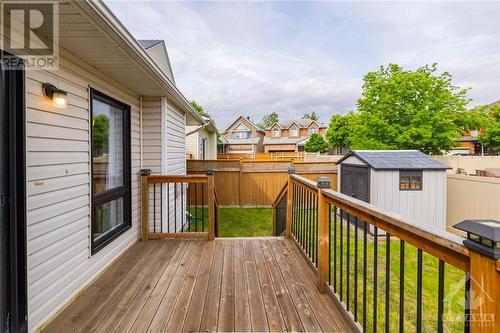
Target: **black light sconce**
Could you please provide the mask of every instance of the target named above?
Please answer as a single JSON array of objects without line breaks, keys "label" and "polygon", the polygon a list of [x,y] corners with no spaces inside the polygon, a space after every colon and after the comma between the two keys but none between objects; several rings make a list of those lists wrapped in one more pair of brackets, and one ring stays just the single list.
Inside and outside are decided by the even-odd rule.
[{"label": "black light sconce", "polygon": [[455,228],[467,232],[467,238],[464,242],[464,245],[492,259],[500,259],[500,222],[493,220],[465,220],[453,226]]},{"label": "black light sconce", "polygon": [[54,106],[58,108],[65,108],[67,105],[67,92],[63,90],[59,89],[53,85],[49,83],[45,83],[42,85],[44,97],[45,96],[53,100]]}]

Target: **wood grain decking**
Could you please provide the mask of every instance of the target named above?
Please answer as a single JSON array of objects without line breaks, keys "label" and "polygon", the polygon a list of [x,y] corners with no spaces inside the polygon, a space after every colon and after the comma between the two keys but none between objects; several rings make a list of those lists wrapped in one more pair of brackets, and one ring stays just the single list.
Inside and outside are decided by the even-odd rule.
[{"label": "wood grain decking", "polygon": [[122,256],[44,328],[42,332],[141,332],[256,331],[270,331],[347,332],[348,329],[329,296],[319,293],[315,285],[314,274],[293,243],[282,238],[250,239],[217,239],[213,241],[191,240],[157,240],[137,243]]}]

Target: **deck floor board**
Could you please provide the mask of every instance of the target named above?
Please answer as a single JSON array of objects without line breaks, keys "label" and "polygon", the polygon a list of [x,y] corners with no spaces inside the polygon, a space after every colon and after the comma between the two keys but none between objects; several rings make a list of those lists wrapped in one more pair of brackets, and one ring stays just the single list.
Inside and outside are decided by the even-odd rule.
[{"label": "deck floor board", "polygon": [[42,332],[71,332],[93,330],[97,332],[108,332],[113,329],[122,332],[168,332],[293,331],[311,331],[346,332],[347,328],[332,301],[325,295],[319,293],[312,278],[314,274],[293,243],[283,238],[248,239],[217,239],[212,242],[200,240],[153,240],[136,244],[114,263],[64,309],[43,328]]}]

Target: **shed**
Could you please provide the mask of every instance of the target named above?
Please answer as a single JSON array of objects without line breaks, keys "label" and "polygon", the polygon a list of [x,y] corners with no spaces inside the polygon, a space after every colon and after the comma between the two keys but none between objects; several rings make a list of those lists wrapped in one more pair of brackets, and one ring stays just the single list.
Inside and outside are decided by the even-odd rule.
[{"label": "shed", "polygon": [[339,171],[338,191],[374,205],[386,211],[397,214],[417,224],[444,231],[446,227],[446,170],[451,167],[417,150],[355,150],[347,154],[337,162]]}]

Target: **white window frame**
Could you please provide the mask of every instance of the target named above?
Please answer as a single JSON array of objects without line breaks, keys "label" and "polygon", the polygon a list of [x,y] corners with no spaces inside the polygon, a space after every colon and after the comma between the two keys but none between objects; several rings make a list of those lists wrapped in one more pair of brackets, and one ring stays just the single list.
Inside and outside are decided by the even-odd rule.
[{"label": "white window frame", "polygon": [[272,137],[280,137],[280,130],[277,128],[276,128],[272,130]]},{"label": "white window frame", "polygon": [[298,129],[296,128],[291,128],[290,131],[290,136],[293,136],[294,137],[298,136]]}]

